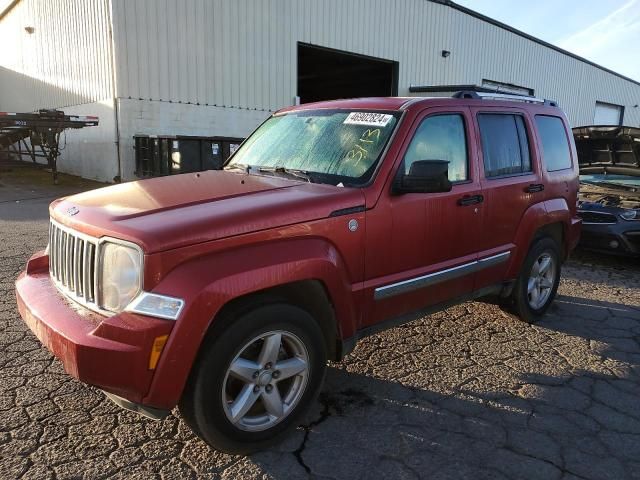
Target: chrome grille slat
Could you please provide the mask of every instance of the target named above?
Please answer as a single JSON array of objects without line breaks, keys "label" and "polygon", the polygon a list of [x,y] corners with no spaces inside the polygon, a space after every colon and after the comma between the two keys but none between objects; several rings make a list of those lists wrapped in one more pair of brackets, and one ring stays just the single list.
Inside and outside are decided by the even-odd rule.
[{"label": "chrome grille slat", "polygon": [[50,227],[49,250],[49,265],[50,273],[55,279],[55,243],[56,229],[54,225],[50,222]]},{"label": "chrome grille slat", "polygon": [[61,230],[56,228],[56,236],[55,234],[56,239],[55,264],[55,278],[60,281],[61,273],[60,249],[61,241]]},{"label": "chrome grille slat", "polygon": [[61,248],[60,252],[61,262],[61,273],[60,278],[63,285],[67,286],[67,278],[66,271],[67,261],[66,257],[67,249],[66,250],[67,233],[64,231],[62,231],[61,238]]},{"label": "chrome grille slat", "polygon": [[91,264],[93,284],[93,291],[92,293],[95,300],[98,294],[98,274],[97,276],[98,268],[98,263],[97,246],[91,250],[93,250],[93,261]]},{"label": "chrome grille slat", "polygon": [[81,238],[75,237],[73,243],[73,290],[77,295],[81,295],[81,292],[79,284],[79,275],[80,265],[78,261],[78,257],[80,241]]},{"label": "chrome grille slat", "polygon": [[57,287],[66,295],[72,299],[90,308],[100,311],[96,301],[97,281],[96,268],[98,245],[98,239],[76,232],[63,226],[52,220],[50,224],[49,245],[49,255],[50,275]]},{"label": "chrome grille slat", "polygon": [[91,294],[90,285],[92,284],[92,280],[90,277],[90,270],[89,266],[90,258],[89,254],[91,246],[88,242],[85,242],[83,252],[83,267],[82,271],[83,287],[82,286],[83,293],[87,301],[93,301],[93,297]]},{"label": "chrome grille slat", "polygon": [[67,233],[65,240],[65,269],[66,283],[68,288],[73,292],[72,275],[72,256],[71,247],[73,238],[72,238],[71,234]]}]

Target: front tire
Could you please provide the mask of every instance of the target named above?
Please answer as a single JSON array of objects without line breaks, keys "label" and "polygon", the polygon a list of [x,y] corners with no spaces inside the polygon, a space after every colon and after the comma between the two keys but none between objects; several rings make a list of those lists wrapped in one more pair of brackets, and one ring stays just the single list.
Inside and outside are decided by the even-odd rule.
[{"label": "front tire", "polygon": [[559,247],[553,239],[546,237],[538,240],[533,244],[524,262],[519,276],[514,287],[513,298],[513,304],[516,314],[524,321],[531,323],[539,321],[546,312],[555,298],[560,279],[561,267]]},{"label": "front tire", "polygon": [[235,454],[248,454],[277,442],[293,427],[317,396],[325,374],[327,355],[322,332],[313,318],[304,310],[288,304],[273,304],[259,307],[230,321],[229,325],[218,335],[206,339],[196,362],[179,407],[187,422],[200,437],[216,449]]}]

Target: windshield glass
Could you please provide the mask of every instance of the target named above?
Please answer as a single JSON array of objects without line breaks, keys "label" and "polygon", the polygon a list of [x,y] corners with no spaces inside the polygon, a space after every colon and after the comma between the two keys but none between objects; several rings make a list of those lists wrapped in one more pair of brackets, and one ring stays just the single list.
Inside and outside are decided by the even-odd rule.
[{"label": "windshield glass", "polygon": [[298,111],[272,117],[248,138],[224,168],[251,167],[250,171],[287,170],[303,172],[308,175],[309,180],[315,182],[350,185],[357,185],[367,182],[373,174],[382,152],[398,121],[399,113],[334,110],[317,110],[313,111]]}]

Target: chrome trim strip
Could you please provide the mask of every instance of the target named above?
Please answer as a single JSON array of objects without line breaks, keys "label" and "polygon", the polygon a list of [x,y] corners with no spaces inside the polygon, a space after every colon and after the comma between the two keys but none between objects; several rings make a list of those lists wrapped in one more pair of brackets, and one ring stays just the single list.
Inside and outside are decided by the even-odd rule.
[{"label": "chrome trim strip", "polygon": [[498,254],[454,267],[395,283],[376,288],[374,291],[374,299],[379,300],[426,287],[464,276],[483,269],[506,262],[510,256],[511,252],[507,251]]},{"label": "chrome trim strip", "polygon": [[510,256],[511,251],[506,251],[495,255],[477,260],[477,262],[480,266],[479,270],[502,263],[507,261]]}]

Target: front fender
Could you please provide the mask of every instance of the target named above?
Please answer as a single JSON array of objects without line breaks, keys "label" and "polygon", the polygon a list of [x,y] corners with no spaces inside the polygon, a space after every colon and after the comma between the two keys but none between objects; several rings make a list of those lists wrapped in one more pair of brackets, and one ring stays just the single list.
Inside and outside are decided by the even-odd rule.
[{"label": "front fender", "polygon": [[333,305],[342,338],[354,335],[357,320],[352,285],[347,275],[348,269],[336,248],[329,242],[320,238],[307,238],[276,241],[229,250],[194,259],[176,268],[152,290],[185,299],[185,308],[173,329],[162,355],[148,394],[143,403],[159,408],[171,408],[177,404],[196,356],[206,332],[223,306],[232,299],[271,287],[302,280],[318,280],[323,284]]}]

